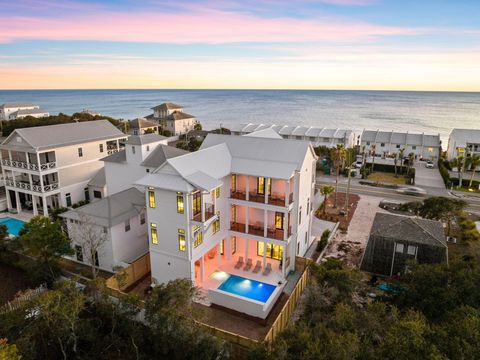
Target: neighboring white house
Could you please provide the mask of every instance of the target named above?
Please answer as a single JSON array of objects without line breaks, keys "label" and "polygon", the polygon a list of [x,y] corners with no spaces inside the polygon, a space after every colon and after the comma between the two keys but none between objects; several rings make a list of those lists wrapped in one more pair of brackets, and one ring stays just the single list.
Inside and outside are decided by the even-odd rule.
[{"label": "neighboring white house", "polygon": [[459,156],[470,156],[474,154],[480,155],[480,129],[453,129],[449,136],[447,152],[447,159],[450,160]]},{"label": "neighboring white house", "polygon": [[34,214],[42,213],[47,216],[49,208],[68,207],[77,202],[89,198],[88,183],[103,166],[103,162],[98,161],[109,153],[114,153],[120,149],[119,141],[126,136],[106,120],[93,121],[15,129],[0,145],[3,176],[5,180],[8,209],[13,212],[19,212],[23,209],[32,209]]},{"label": "neighboring white house", "polygon": [[351,148],[355,146],[355,133],[351,130],[316,127],[292,126],[257,124],[247,123],[249,124],[240,124],[230,129],[233,135],[243,135],[271,128],[285,139],[306,140],[311,142],[315,147],[320,146],[334,147],[338,144],[340,144],[347,148]]},{"label": "neighboring white house", "polygon": [[37,118],[46,117],[50,116],[48,112],[42,109],[37,105],[29,103],[6,103],[0,106],[0,120],[14,120],[18,118],[22,118],[28,116],[36,117]]},{"label": "neighboring white house", "polygon": [[[101,195],[103,197],[108,196],[131,187],[134,182],[155,169],[165,162],[166,159],[188,153],[187,151],[166,145],[168,138],[155,134],[147,134],[143,135],[133,135],[129,137],[125,144],[125,149],[102,159],[105,164],[104,175],[106,189]],[[92,186],[91,191],[98,191],[102,184],[101,179],[102,175],[98,174],[98,182]],[[92,193],[93,198],[98,198],[99,193]]]},{"label": "neighboring white house", "polygon": [[197,124],[197,121],[195,117],[187,113],[183,112],[183,107],[179,105],[172,103],[164,103],[157,106],[153,107],[154,113],[146,117],[148,120],[152,120],[157,122],[164,127],[164,129],[168,130],[175,136],[179,135],[184,134],[194,129],[195,124]]},{"label": "neighboring white house", "polygon": [[66,256],[73,260],[91,265],[93,258],[97,267],[109,271],[114,271],[116,267],[125,267],[148,252],[148,241],[145,208],[145,198],[143,193],[137,189],[132,187],[100,200],[66,212],[59,215],[64,219],[71,245],[75,252],[73,256]]},{"label": "neighboring white house", "polygon": [[391,131],[371,130],[364,130],[362,133],[360,146],[367,151],[373,150],[373,145],[375,145],[375,154],[379,157],[385,158],[397,153],[403,148],[405,156],[413,152],[415,159],[434,160],[439,158],[441,146],[440,134],[435,135],[422,133],[398,132]]},{"label": "neighboring white house", "polygon": [[[149,235],[152,281],[157,284],[180,278],[187,278],[207,293],[209,302],[260,318],[266,317],[288,281],[288,274],[295,269],[295,257],[304,255],[313,240],[310,235],[313,210],[316,156],[311,144],[306,141],[285,140],[271,130],[259,135],[236,136],[208,134],[199,151],[169,159],[155,171],[138,180],[137,184],[145,186]],[[230,275],[242,276],[246,285],[252,280],[260,281],[274,290],[265,302],[252,300],[218,289],[219,285]]]},{"label": "neighboring white house", "polygon": [[129,133],[131,135],[142,135],[148,132],[158,133],[159,124],[155,122],[148,120],[144,118],[136,118],[136,119],[129,121],[129,128],[130,126]]}]

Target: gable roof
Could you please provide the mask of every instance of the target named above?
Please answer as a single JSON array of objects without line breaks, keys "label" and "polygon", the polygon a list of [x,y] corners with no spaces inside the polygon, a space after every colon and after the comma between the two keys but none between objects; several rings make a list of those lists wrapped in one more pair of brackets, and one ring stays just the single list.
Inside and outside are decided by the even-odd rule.
[{"label": "gable roof", "polygon": [[152,109],[158,109],[169,110],[182,109],[183,107],[174,103],[170,102],[166,102],[151,108]]},{"label": "gable roof", "polygon": [[[85,143],[102,140],[119,138],[125,135],[107,120],[98,120],[94,121],[90,121],[51,125],[16,129],[2,142],[2,147],[8,147],[10,139],[18,135],[25,140],[28,145],[38,151],[59,147]],[[14,143],[13,146],[19,145]]]},{"label": "gable roof", "polygon": [[196,118],[192,115],[188,114],[181,111],[174,111],[174,112],[168,115],[167,117],[163,118],[163,120],[168,120],[173,121],[180,120]]},{"label": "gable roof", "polygon": [[105,169],[103,166],[94,176],[88,183],[89,186],[100,187],[104,187],[106,184],[106,180]]},{"label": "gable roof", "polygon": [[168,159],[179,156],[184,155],[189,153],[188,151],[174,147],[162,144],[159,144],[145,159],[141,164],[143,166],[156,168],[163,164]]},{"label": "gable roof", "polygon": [[161,141],[167,139],[167,137],[156,134],[150,133],[152,134],[134,135],[130,135],[127,140],[125,144],[134,145],[144,145],[152,143]]},{"label": "gable roof", "polygon": [[0,108],[14,108],[31,107],[39,107],[39,106],[32,103],[5,103],[1,105],[0,104]]},{"label": "gable roof", "polygon": [[14,114],[18,115],[17,116],[21,115],[25,115],[25,116],[29,115],[40,114],[44,114],[49,112],[45,110],[40,108],[36,108],[34,109],[21,109],[15,112]]},{"label": "gable roof", "polygon": [[376,213],[370,234],[370,236],[379,236],[387,240],[394,241],[405,241],[433,246],[447,247],[447,245],[443,227],[441,222],[437,221],[382,213]]},{"label": "gable roof", "polygon": [[243,136],[256,137],[267,138],[278,139],[282,139],[282,138],[274,129],[270,128],[265,128],[265,129],[254,131],[256,132],[249,133]]},{"label": "gable roof", "polygon": [[132,187],[92,203],[83,206],[76,209],[70,210],[60,215],[63,218],[77,220],[86,220],[86,221],[100,226],[111,227],[121,223],[128,219],[138,215],[145,206],[145,195],[136,188]]},{"label": "gable roof", "polygon": [[144,118],[137,118],[135,119],[134,119],[129,122],[130,126],[130,128],[135,129],[141,129],[145,128],[158,127],[159,125],[158,123],[148,120]]},{"label": "gable roof", "polygon": [[101,159],[99,160],[106,162],[108,162],[121,163],[126,161],[126,152],[125,150],[121,150],[108,156]]}]

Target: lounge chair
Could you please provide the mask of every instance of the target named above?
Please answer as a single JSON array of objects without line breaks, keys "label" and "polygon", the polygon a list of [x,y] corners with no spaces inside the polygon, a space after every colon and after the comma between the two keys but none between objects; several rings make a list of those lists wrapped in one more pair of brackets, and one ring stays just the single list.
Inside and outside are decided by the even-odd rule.
[{"label": "lounge chair", "polygon": [[249,271],[251,269],[252,265],[252,259],[250,258],[248,258],[245,266],[243,269],[245,271]]},{"label": "lounge chair", "polygon": [[252,272],[254,273],[258,273],[261,269],[262,268],[261,263],[261,262],[259,259],[256,263],[256,264]]},{"label": "lounge chair", "polygon": [[239,269],[244,265],[244,261],[242,256],[241,255],[238,259],[237,263],[234,267],[235,269]]},{"label": "lounge chair", "polygon": [[265,276],[269,275],[270,271],[271,273],[272,268],[271,263],[267,263],[267,264],[263,272],[264,277]]}]

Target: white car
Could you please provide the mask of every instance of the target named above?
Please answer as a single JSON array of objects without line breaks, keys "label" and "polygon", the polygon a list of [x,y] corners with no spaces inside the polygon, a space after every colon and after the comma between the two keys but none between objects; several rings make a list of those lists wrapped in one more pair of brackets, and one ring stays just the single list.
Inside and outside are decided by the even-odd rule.
[{"label": "white car", "polygon": [[434,163],[432,161],[428,161],[425,163],[425,167],[428,168],[433,169],[434,167]]},{"label": "white car", "polygon": [[396,190],[396,192],[407,195],[420,196],[426,196],[427,194],[426,190],[424,190],[424,189],[412,186],[407,186],[409,187],[403,187]]}]

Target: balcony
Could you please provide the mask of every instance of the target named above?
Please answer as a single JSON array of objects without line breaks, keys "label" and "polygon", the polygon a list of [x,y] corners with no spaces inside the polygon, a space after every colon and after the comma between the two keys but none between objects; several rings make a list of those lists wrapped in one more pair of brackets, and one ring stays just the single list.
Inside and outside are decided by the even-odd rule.
[{"label": "balcony", "polygon": [[14,180],[10,179],[6,179],[5,181],[5,185],[8,186],[23,190],[27,190],[40,193],[50,192],[51,191],[56,190],[59,188],[59,184],[57,183],[48,184],[43,186],[35,184],[31,184],[27,182],[23,181]]},{"label": "balcony", "polygon": [[268,204],[274,205],[277,206],[285,206],[285,196],[281,196],[277,194],[273,194],[268,197]]},{"label": "balcony", "polygon": [[242,233],[246,233],[246,225],[242,223],[235,222],[231,222],[230,226],[230,230]]},{"label": "balcony", "polygon": [[56,168],[56,162],[43,163],[39,165],[34,163],[28,163],[21,161],[15,160],[3,159],[2,162],[3,165],[6,166],[35,171],[40,171],[52,169]]},{"label": "balcony", "polygon": [[245,191],[242,191],[238,190],[236,191],[231,191],[230,197],[233,199],[244,200],[246,200],[246,195]]},{"label": "balcony", "polygon": [[265,195],[261,194],[257,194],[256,192],[250,192],[249,195],[249,201],[260,203],[265,203]]},{"label": "balcony", "polygon": [[[278,229],[267,227],[267,238],[278,240],[284,240],[284,234],[285,230],[281,229]],[[248,234],[257,236],[264,237],[264,225],[249,225]],[[242,223],[234,222],[230,222],[230,230],[241,233],[247,234],[246,225]],[[288,236],[291,236],[291,228],[290,226]]]},{"label": "balcony", "polygon": [[[205,204],[205,208],[204,211],[205,215],[204,220],[205,222],[212,218],[214,215],[215,217],[215,212],[214,205],[212,204]],[[198,222],[203,222],[202,219],[202,212],[198,212],[197,214],[194,214],[192,220]]]}]

